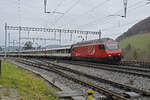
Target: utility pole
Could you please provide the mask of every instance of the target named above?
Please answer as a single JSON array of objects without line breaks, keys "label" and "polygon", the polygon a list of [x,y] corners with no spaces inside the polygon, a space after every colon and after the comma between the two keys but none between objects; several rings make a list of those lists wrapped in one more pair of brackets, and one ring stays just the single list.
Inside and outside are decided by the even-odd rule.
[{"label": "utility pole", "polygon": [[54,39],[56,39],[56,31],[54,31]]},{"label": "utility pole", "polygon": [[99,39],[101,39],[101,30],[99,30]]},{"label": "utility pole", "polygon": [[10,49],[10,33],[8,33],[8,52]]},{"label": "utility pole", "polygon": [[21,46],[20,48],[21,36],[21,26],[19,26],[19,52],[21,48]]},{"label": "utility pole", "polygon": [[46,11],[47,7],[46,8],[47,4],[47,0],[44,0],[44,12],[47,13]]},{"label": "utility pole", "polygon": [[55,13],[59,14],[63,14],[65,13],[54,11],[48,12],[47,9],[47,0],[44,0],[44,13]]},{"label": "utility pole", "polygon": [[59,38],[60,36],[60,41],[59,42],[61,46],[61,29],[59,35],[60,35]]},{"label": "utility pole", "polygon": [[5,59],[7,56],[7,23],[5,23]]},{"label": "utility pole", "polygon": [[13,40],[13,50],[15,45],[15,40]]},{"label": "utility pole", "polygon": [[86,34],[86,41],[88,39],[87,35],[89,34]]},{"label": "utility pole", "polygon": [[28,31],[28,40],[29,42],[29,37],[30,31]]},{"label": "utility pole", "polygon": [[127,0],[123,0],[124,6],[124,16],[126,19],[127,11]]},{"label": "utility pole", "polygon": [[72,41],[72,31],[70,34],[70,41]]}]

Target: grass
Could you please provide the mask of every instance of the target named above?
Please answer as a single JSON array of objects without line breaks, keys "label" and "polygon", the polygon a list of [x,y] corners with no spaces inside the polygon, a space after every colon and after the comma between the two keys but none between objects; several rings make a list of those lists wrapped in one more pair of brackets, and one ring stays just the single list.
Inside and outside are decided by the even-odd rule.
[{"label": "grass", "polygon": [[[150,33],[146,33],[144,34],[140,34],[129,37],[121,41],[119,42],[121,43],[119,43],[122,50],[125,50],[125,51],[124,55],[125,59],[130,60],[140,60],[149,61],[150,57],[149,50],[150,52],[150,40],[149,36],[150,38]],[[125,48],[130,44],[131,46],[131,50],[127,50]]]},{"label": "grass", "polygon": [[0,79],[0,85],[1,85],[6,88],[12,88],[16,89],[19,94],[19,96],[20,100],[57,100],[59,99],[55,97],[51,94],[55,91],[54,89],[50,87],[45,84],[44,83],[44,79],[37,77],[36,75],[29,72],[16,67],[12,65],[5,61],[2,61],[2,77]]},{"label": "grass", "polygon": [[148,44],[150,44],[150,33],[144,33],[146,34],[141,34],[135,35],[125,39],[120,42],[120,46],[121,48],[125,48],[128,44],[132,44],[130,45],[137,49],[141,49],[147,51],[148,49]]}]

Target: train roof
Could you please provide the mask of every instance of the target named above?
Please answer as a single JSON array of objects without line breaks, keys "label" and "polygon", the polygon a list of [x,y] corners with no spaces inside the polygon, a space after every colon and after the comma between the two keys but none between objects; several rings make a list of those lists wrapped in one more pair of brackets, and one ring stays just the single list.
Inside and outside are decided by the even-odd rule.
[{"label": "train roof", "polygon": [[[65,47],[54,48],[46,49],[34,50],[28,50],[16,51],[6,51],[9,52],[15,52],[13,53],[17,52],[15,53],[20,52],[31,52],[42,51],[55,50],[70,49],[70,46],[67,46]],[[1,53],[1,52],[0,51],[0,53]]]},{"label": "train roof", "polygon": [[110,38],[101,38],[103,39],[98,39],[86,41],[79,42],[75,44],[71,45],[74,46],[82,45],[89,44],[94,44],[98,43],[111,42],[116,42],[116,41]]},{"label": "train roof", "polygon": [[71,46],[66,46],[68,47],[61,47],[57,48],[45,49],[46,50],[57,50],[66,49],[70,49]]}]

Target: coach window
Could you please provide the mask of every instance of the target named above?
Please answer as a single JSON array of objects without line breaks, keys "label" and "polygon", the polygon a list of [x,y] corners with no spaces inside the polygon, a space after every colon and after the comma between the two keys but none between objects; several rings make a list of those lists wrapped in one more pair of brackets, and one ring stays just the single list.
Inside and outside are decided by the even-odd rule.
[{"label": "coach window", "polygon": [[69,53],[74,51],[74,48],[70,48],[72,49],[69,49]]},{"label": "coach window", "polygon": [[99,49],[105,49],[104,45],[99,45]]}]

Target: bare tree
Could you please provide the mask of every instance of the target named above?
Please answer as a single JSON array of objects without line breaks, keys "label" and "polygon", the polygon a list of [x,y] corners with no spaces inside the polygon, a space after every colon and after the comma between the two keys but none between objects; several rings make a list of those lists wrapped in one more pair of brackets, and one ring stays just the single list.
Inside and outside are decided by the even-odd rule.
[{"label": "bare tree", "polygon": [[27,41],[24,46],[23,48],[26,50],[28,50],[33,49],[33,45],[32,47],[33,43],[31,41]]}]

